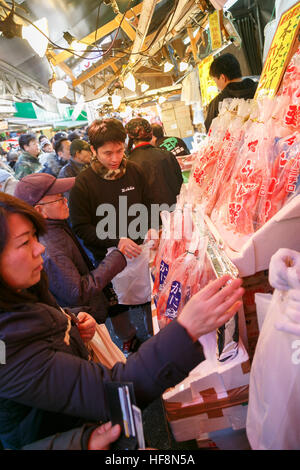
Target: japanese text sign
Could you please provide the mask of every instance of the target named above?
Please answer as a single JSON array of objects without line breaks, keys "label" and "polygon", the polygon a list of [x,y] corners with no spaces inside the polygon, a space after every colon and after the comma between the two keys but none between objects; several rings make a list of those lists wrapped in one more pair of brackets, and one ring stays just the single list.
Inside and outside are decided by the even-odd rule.
[{"label": "japanese text sign", "polygon": [[290,54],[291,52],[299,31],[300,9],[300,2],[299,2],[283,14],[280,20],[265,62],[258,86],[256,91],[255,98],[266,96],[273,97],[277,92],[286,67],[290,58]]}]

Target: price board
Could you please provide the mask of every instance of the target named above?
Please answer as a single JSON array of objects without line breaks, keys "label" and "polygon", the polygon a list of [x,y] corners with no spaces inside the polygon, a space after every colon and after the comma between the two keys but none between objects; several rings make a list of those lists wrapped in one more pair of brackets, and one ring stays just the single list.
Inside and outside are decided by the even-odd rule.
[{"label": "price board", "polygon": [[219,49],[222,45],[222,35],[220,25],[220,15],[219,17],[220,12],[217,10],[215,10],[214,13],[210,14],[208,19],[209,23],[209,27],[211,39],[211,44],[212,50],[214,50]]},{"label": "price board", "polygon": [[270,48],[264,65],[258,86],[256,91],[255,98],[259,98],[263,96],[267,96],[271,97],[275,96],[279,88],[285,69],[289,62],[295,41],[296,41],[300,30],[300,2],[299,2],[282,15],[277,28]]},{"label": "price board", "polygon": [[202,102],[202,106],[207,106],[214,97],[217,96],[218,92],[217,86],[212,78],[209,74],[210,66],[214,59],[213,55],[210,55],[201,61],[201,62],[198,66],[200,85]]}]

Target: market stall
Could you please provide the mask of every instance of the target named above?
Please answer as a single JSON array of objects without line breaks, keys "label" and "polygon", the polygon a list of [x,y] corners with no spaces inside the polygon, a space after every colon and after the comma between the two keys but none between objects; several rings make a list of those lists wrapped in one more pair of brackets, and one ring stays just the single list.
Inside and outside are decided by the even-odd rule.
[{"label": "market stall", "polygon": [[[231,321],[212,335],[200,339],[208,359],[192,371],[187,379],[163,395],[167,418],[176,439],[182,441],[194,438],[205,439],[214,431],[229,428],[233,431],[245,428],[246,424],[250,367],[259,333],[254,293],[272,293],[268,280],[268,268],[271,256],[282,246],[300,251],[299,231],[300,227],[299,162],[300,141],[299,136],[300,123],[299,116],[300,50],[298,37],[299,27],[299,3],[282,15],[265,64],[254,100],[224,100],[219,116],[214,119],[207,137],[193,156],[193,163],[188,184],[182,188],[174,214],[165,217],[159,249],[152,268],[153,284],[153,319],[156,332],[178,316],[188,299],[211,279],[227,273],[234,277],[243,277],[245,291],[243,307]],[[283,34],[283,27],[290,35]]]}]

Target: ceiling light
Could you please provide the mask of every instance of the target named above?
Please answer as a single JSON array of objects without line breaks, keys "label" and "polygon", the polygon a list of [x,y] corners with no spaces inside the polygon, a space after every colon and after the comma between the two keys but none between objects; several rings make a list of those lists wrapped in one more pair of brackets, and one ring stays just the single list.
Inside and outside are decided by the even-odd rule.
[{"label": "ceiling light", "polygon": [[188,66],[188,63],[185,61],[181,61],[179,65],[179,68],[180,72],[185,72],[183,71],[187,70]]},{"label": "ceiling light", "polygon": [[161,104],[165,102],[166,100],[167,99],[163,96],[160,96],[158,100],[159,104]]},{"label": "ceiling light", "polygon": [[63,35],[64,38],[69,45],[72,50],[77,54],[79,55],[83,55],[86,50],[88,46],[87,44],[81,42],[76,40],[69,32],[64,32]]},{"label": "ceiling light", "polygon": [[[47,38],[49,34],[48,29],[48,23],[46,18],[42,18],[34,22],[33,25],[25,26],[22,27],[22,37],[28,41],[30,45],[40,57],[44,56],[46,52],[48,44],[48,40]],[[41,30],[44,34],[40,33]]]},{"label": "ceiling light", "polygon": [[124,86],[125,86],[130,90],[134,92],[136,89],[136,82],[134,77],[132,73],[128,73],[124,81]]},{"label": "ceiling light", "polygon": [[115,94],[113,95],[112,96],[112,104],[114,109],[117,110],[119,107],[121,103],[121,98],[122,100],[121,96]]},{"label": "ceiling light", "polygon": [[166,63],[165,61],[164,67],[164,71],[165,73],[168,72],[173,69],[174,66],[175,65],[170,62],[168,60]]},{"label": "ceiling light", "polygon": [[141,84],[141,90],[143,93],[148,90],[150,85],[144,82]]},{"label": "ceiling light", "polygon": [[51,90],[54,96],[59,99],[64,97],[67,95],[68,91],[68,86],[65,81],[61,80],[54,80],[51,86]]},{"label": "ceiling light", "polygon": [[184,44],[186,45],[190,43],[190,38],[188,35],[183,41]]}]

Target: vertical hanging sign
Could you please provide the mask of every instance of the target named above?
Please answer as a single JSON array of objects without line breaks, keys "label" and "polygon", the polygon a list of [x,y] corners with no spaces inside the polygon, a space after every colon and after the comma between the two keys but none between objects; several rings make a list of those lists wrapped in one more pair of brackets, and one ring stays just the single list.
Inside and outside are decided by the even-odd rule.
[{"label": "vertical hanging sign", "polygon": [[259,98],[263,96],[273,97],[277,93],[284,73],[291,56],[294,45],[300,30],[300,1],[297,4],[288,10],[282,15],[278,25],[270,48],[264,65],[255,96],[255,98]]},{"label": "vertical hanging sign", "polygon": [[220,11],[216,10],[215,9],[214,13],[210,14],[208,19],[209,21],[209,27],[211,39],[211,44],[212,50],[214,50],[219,49],[222,45],[222,36],[220,24]]},{"label": "vertical hanging sign", "polygon": [[212,55],[210,55],[201,61],[201,62],[198,66],[200,84],[202,104],[204,107],[208,105],[213,98],[218,95],[218,90],[216,85],[214,81],[209,74],[210,66],[214,59]]}]

